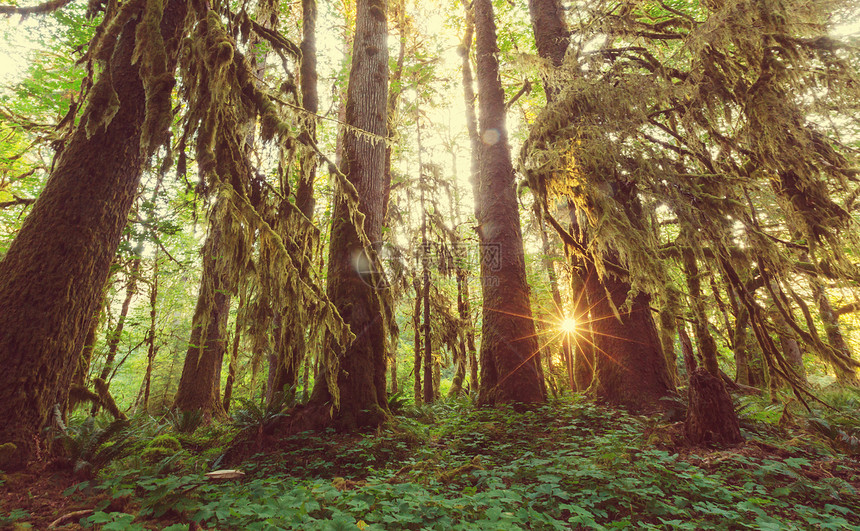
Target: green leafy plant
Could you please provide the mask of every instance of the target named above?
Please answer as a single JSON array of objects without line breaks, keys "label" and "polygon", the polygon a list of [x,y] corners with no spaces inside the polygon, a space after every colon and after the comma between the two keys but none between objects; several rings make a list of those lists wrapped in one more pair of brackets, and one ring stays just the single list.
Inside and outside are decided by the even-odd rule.
[{"label": "green leafy plant", "polygon": [[131,451],[135,442],[130,424],[127,420],[115,420],[104,426],[100,426],[95,417],[88,417],[79,424],[66,426],[61,426],[61,430],[54,440],[62,447],[66,458],[71,461],[75,473],[85,478],[91,478],[103,467],[112,461],[125,455]]},{"label": "green leafy plant", "polygon": [[198,409],[185,411],[171,410],[166,417],[169,422],[177,433],[192,433],[203,423],[203,412]]},{"label": "green leafy plant", "polygon": [[406,405],[409,401],[404,395],[402,390],[398,391],[398,392],[388,396],[387,403],[389,411],[393,414],[397,414],[403,411]]},{"label": "green leafy plant", "polygon": [[277,393],[269,403],[263,403],[248,399],[239,399],[239,404],[232,415],[233,423],[240,429],[256,428],[260,432],[272,422],[286,415],[286,411],[296,405],[297,401],[296,394],[296,387],[294,386],[282,392]]}]

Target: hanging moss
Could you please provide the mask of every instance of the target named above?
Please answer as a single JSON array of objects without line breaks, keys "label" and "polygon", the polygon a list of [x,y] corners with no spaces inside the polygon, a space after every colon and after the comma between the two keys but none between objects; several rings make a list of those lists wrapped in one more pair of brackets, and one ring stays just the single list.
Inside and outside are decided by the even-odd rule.
[{"label": "hanging moss", "polygon": [[[859,364],[817,339],[801,298],[784,295],[799,280],[798,272],[826,277],[851,290],[859,272],[846,253],[860,243],[847,208],[857,196],[858,155],[844,144],[836,122],[850,128],[860,126],[860,73],[848,42],[828,35],[831,15],[849,2],[800,3],[787,0],[741,0],[734,2],[707,2],[698,10],[677,7],[670,13],[651,3],[633,6],[622,14],[602,12],[600,4],[581,11],[566,63],[553,73],[563,88],[538,118],[521,153],[521,165],[532,189],[541,196],[549,220],[556,201],[570,199],[587,221],[580,227],[590,245],[575,251],[602,258],[617,250],[619,271],[633,286],[627,302],[640,290],[671,301],[664,250],[675,247],[677,233],[661,225],[667,219],[694,236],[684,242],[699,261],[725,276],[750,314],[750,322],[771,371],[799,386],[769,334],[773,324],[759,301],[765,288],[792,333],[825,359],[856,368]],[[755,287],[747,286],[737,271],[751,271],[764,280]],[[604,276],[602,260],[596,260],[599,275]],[[803,322],[796,320],[794,307],[801,310]],[[640,215],[661,208],[660,216]]]}]

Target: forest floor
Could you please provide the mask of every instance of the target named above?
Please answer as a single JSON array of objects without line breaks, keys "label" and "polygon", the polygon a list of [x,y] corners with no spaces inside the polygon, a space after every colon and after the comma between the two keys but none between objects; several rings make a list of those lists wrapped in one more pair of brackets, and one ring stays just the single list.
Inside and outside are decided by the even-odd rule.
[{"label": "forest floor", "polygon": [[[78,432],[77,474],[53,465],[25,473],[0,475],[0,529],[43,529],[65,514],[64,529],[441,529],[801,529],[860,529],[860,465],[856,432],[833,414],[804,418],[781,405],[747,404],[740,411],[746,443],[726,449],[691,448],[684,445],[682,424],[671,417],[637,417],[582,401],[558,402],[521,413],[508,409],[476,409],[466,400],[408,408],[380,429],[363,434],[305,433],[277,440],[264,435],[264,427],[279,416],[262,410],[241,416],[245,433],[260,433],[259,453],[233,467],[245,473],[242,478],[214,481],[203,474],[216,467],[237,429],[235,424],[200,428],[192,435],[173,431],[189,421],[134,423],[122,432],[96,424]],[[93,480],[81,481],[90,466],[101,468]],[[107,451],[124,447],[127,455]]]}]

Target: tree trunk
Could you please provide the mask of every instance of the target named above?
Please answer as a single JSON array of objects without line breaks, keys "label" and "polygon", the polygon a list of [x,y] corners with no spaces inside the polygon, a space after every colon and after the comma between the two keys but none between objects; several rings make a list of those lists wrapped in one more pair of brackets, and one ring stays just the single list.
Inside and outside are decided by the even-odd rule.
[{"label": "tree trunk", "polygon": [[505,124],[505,102],[499,72],[496,30],[491,0],[475,0],[474,4],[480,119],[481,150],[478,194],[476,200],[479,239],[482,248],[481,271],[483,298],[483,321],[481,355],[482,376],[478,403],[487,404],[514,402],[531,403],[545,401],[545,394],[539,369],[539,352],[530,305],[518,205],[514,185],[514,176]]},{"label": "tree trunk", "polygon": [[682,254],[683,265],[689,294],[689,301],[695,320],[694,327],[699,354],[705,369],[714,376],[719,378],[719,370],[717,356],[717,346],[708,328],[708,321],[704,306],[698,267],[695,257],[691,249],[683,249]]},{"label": "tree trunk", "polygon": [[230,359],[227,379],[225,383],[223,398],[223,409],[225,414],[229,412],[233,393],[233,389],[236,377],[239,349],[241,341],[241,316],[245,301],[244,297],[240,297],[238,310],[236,316],[232,351]]},{"label": "tree trunk", "polygon": [[774,309],[771,313],[771,317],[774,323],[782,352],[789,367],[793,370],[799,381],[806,382],[807,377],[804,365],[802,352],[793,331],[788,324],[780,312]]},{"label": "tree trunk", "polygon": [[[537,48],[540,57],[549,60],[553,68],[559,67],[562,63],[569,44],[569,32],[563,19],[563,8],[558,0],[529,0],[528,5]],[[560,89],[550,81],[552,77],[551,73],[542,72],[543,83],[548,103],[552,101]]]},{"label": "tree trunk", "polygon": [[414,396],[414,401],[416,405],[421,403],[423,398],[422,391],[421,368],[422,370],[422,356],[420,316],[421,310],[421,289],[419,281],[416,277],[413,281],[413,286],[415,294],[415,299],[412,320],[414,335],[413,341],[414,347],[414,363],[413,367],[414,379],[414,386],[413,390]]},{"label": "tree trunk", "polygon": [[690,443],[696,445],[721,445],[736,444],[742,442],[738,420],[731,397],[725,388],[720,377],[715,376],[705,369],[697,366],[689,337],[683,325],[679,325],[678,330],[681,341],[685,364],[689,377],[687,416],[685,420],[685,435]]},{"label": "tree trunk", "polygon": [[275,341],[273,352],[269,359],[269,370],[266,397],[267,403],[271,403],[278,396],[295,387],[298,383],[299,372],[301,363],[304,357],[303,338],[295,338],[291,336],[297,333],[304,334],[304,330],[300,323],[292,321],[284,322],[287,312],[275,318],[275,327],[274,331]]},{"label": "tree trunk", "polygon": [[[380,301],[374,287],[365,282],[355,269],[355,258],[364,252],[355,228],[350,220],[346,198],[338,196],[333,211],[329,254],[327,294],[344,320],[356,335],[355,341],[342,350],[330,343],[324,351],[324,377],[318,378],[310,402],[316,411],[330,411],[325,405],[335,400],[337,408],[333,421],[336,426],[346,429],[378,425],[387,417],[385,374],[386,356],[385,325]],[[388,86],[387,6],[386,0],[357,0],[356,26],[346,106],[346,122],[350,127],[344,131],[342,171],[357,191],[359,209],[365,216],[363,229],[371,242],[381,241],[384,198],[384,177],[385,143],[379,140],[387,137],[386,110]],[[357,134],[356,129],[366,133]]]},{"label": "tree trunk", "polygon": [[[142,241],[137,246],[135,252],[137,256],[132,262],[125,296],[121,307],[121,311],[118,317],[117,324],[113,331],[109,334],[107,355],[99,377],[109,385],[109,375],[111,374],[127,316],[129,311],[131,301],[136,293],[137,282],[140,271],[141,260],[140,255],[142,251]],[[99,403],[93,403],[91,410],[90,415],[94,416],[98,413]]]},{"label": "tree trunk", "polygon": [[[840,329],[838,317],[834,310],[824,287],[819,279],[815,278],[811,278],[810,282],[813,294],[819,309],[819,315],[821,319],[829,345],[838,352],[847,358],[852,358],[852,353]],[[856,386],[860,385],[857,378],[855,371],[842,369],[838,366],[834,365],[837,379],[840,383]]]},{"label": "tree trunk", "polygon": [[428,223],[425,199],[425,190],[426,186],[424,168],[421,155],[422,149],[421,137],[420,116],[416,120],[419,175],[418,183],[420,196],[419,203],[421,211],[421,259],[422,281],[423,319],[422,323],[424,362],[424,380],[425,384],[423,400],[425,404],[433,403],[435,399],[434,385],[427,385],[428,382],[433,382],[433,357],[430,316],[430,264],[429,247],[427,234]]},{"label": "tree trunk", "polygon": [[222,222],[224,216],[217,211],[227,206],[219,199],[210,215],[209,233],[203,249],[203,268],[197,302],[192,322],[191,337],[173,407],[180,411],[200,410],[207,419],[220,418],[225,416],[219,396],[219,389],[216,384],[227,346],[226,330],[229,317],[230,293],[233,287],[229,280],[231,264],[223,263],[228,259],[220,252],[224,248]]},{"label": "tree trunk", "polygon": [[[459,52],[462,58],[462,81],[464,92],[464,96],[466,125],[470,142],[470,173],[469,180],[472,186],[473,196],[477,198],[479,191],[478,182],[480,145],[477,128],[477,117],[475,109],[475,96],[471,63],[470,52],[474,38],[474,10],[467,1],[463,0],[465,11],[465,31]],[[475,394],[479,388],[479,378],[477,352],[474,332],[470,329],[467,338],[467,346],[469,350],[470,386],[470,391]],[[469,321],[471,324],[471,310],[469,307]],[[470,304],[468,293],[466,297],[467,304]],[[475,212],[477,216],[477,204]],[[465,287],[468,288],[468,281]]]},{"label": "tree trunk", "polygon": [[[6,412],[0,431],[0,444],[13,443],[16,449],[0,466],[7,471],[24,467],[36,450],[35,437],[48,420],[48,413],[54,404],[64,404],[86,334],[95,313],[137,189],[144,161],[149,157],[151,137],[141,140],[146,108],[153,116],[170,95],[171,81],[147,95],[140,74],[140,63],[131,63],[139,16],[133,17],[122,27],[104,70],[90,92],[87,108],[80,124],[55,162],[54,170],[14,242],[0,264],[0,364],[4,368],[0,377],[0,409]],[[186,12],[186,4],[178,0],[167,1],[160,26],[166,52],[165,75],[173,73],[179,34]]]},{"label": "tree trunk", "polygon": [[665,308],[661,308],[659,313],[660,323],[659,331],[660,341],[667,364],[671,381],[673,386],[677,386],[679,382],[678,378],[677,357],[675,350],[675,338],[676,328],[674,322],[675,318],[672,312]]},{"label": "tree trunk", "polygon": [[[298,141],[303,142],[307,140],[316,141],[316,119],[314,115],[318,112],[318,93],[317,86],[318,82],[316,48],[316,32],[317,10],[316,0],[302,0],[302,26],[303,38],[300,46],[302,54],[300,69],[300,83],[303,107],[310,115],[305,121]],[[296,194],[296,205],[303,214],[309,219],[313,219],[314,204],[313,187],[316,175],[317,157],[316,153],[309,149],[301,160],[301,178],[298,184]]]},{"label": "tree trunk", "polygon": [[[673,390],[669,377],[666,362],[661,349],[655,323],[650,313],[650,296],[641,292],[634,297],[629,312],[622,309],[630,288],[629,284],[614,277],[611,273],[607,273],[601,281],[592,269],[587,276],[586,283],[591,311],[595,345],[594,378],[592,389],[594,396],[611,404],[623,406],[634,411],[654,409],[659,407],[659,398],[669,395]],[[613,305],[619,311],[620,319],[614,314]]]},{"label": "tree trunk", "polygon": [[456,370],[449,393],[450,397],[462,395],[463,391],[463,387],[466,377],[466,369],[468,364],[469,354],[469,345],[474,346],[474,337],[470,341],[468,336],[471,332],[471,328],[468,295],[468,280],[466,271],[459,267],[456,272],[457,290],[457,301],[458,315],[462,325],[467,330],[460,330],[458,344],[455,349],[456,353],[456,357],[454,361],[456,365]]},{"label": "tree trunk", "polygon": [[155,357],[157,353],[158,349],[155,336],[156,330],[156,305],[158,294],[158,249],[156,253],[153,268],[153,276],[150,288],[150,326],[148,340],[147,365],[144,380],[144,390],[142,402],[144,412],[149,412],[149,402],[151,390],[151,380]]}]

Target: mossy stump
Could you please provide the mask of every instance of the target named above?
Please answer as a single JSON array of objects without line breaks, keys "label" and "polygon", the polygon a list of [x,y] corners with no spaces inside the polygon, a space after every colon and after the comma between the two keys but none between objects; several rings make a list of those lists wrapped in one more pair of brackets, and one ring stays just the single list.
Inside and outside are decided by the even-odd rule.
[{"label": "mossy stump", "polygon": [[730,445],[739,443],[743,441],[731,397],[720,380],[703,368],[699,367],[691,373],[689,389],[689,405],[685,422],[685,434],[690,443],[696,445]]}]

